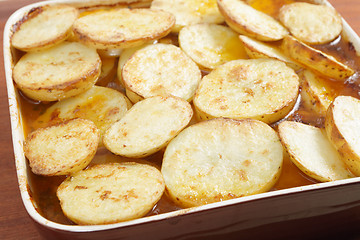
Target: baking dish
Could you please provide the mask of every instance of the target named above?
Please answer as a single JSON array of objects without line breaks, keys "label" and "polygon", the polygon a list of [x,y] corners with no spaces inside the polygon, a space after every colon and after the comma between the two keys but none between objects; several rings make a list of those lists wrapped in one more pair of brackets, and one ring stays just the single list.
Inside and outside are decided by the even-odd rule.
[{"label": "baking dish", "polygon": [[[320,224],[331,226],[336,215],[337,221],[350,221],[354,218],[359,218],[355,210],[359,211],[360,203],[360,177],[326,183],[320,183],[269,192],[206,205],[200,207],[178,210],[120,223],[107,225],[83,226],[60,224],[44,218],[38,211],[31,194],[31,184],[29,180],[29,168],[23,152],[24,130],[23,116],[20,110],[19,96],[12,79],[12,69],[16,60],[13,53],[10,43],[12,28],[27,12],[36,7],[48,4],[55,4],[64,3],[81,7],[88,7],[100,5],[114,5],[116,1],[62,1],[56,0],[36,3],[20,9],[9,18],[4,30],[4,59],[10,110],[15,159],[16,163],[19,186],[24,205],[29,214],[46,234],[54,237],[66,239],[112,239],[131,238],[135,239],[198,238],[237,238],[241,236],[265,236],[271,232],[270,238],[289,236],[295,236],[299,237],[303,234],[312,234],[306,227],[316,226],[321,230]],[[344,20],[344,29],[342,34],[351,42],[357,52],[360,52],[360,39]],[[319,4],[330,4],[325,1],[313,1]],[[300,225],[302,230],[297,230]]]}]

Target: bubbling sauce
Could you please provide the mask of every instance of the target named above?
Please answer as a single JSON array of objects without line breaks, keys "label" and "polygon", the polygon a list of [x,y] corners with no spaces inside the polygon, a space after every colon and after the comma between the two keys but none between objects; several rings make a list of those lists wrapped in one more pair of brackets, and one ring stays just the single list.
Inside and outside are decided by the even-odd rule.
[{"label": "bubbling sauce", "polygon": [[[46,177],[33,174],[28,166],[29,190],[35,206],[39,213],[49,220],[63,224],[74,224],[63,215],[56,193],[57,187],[67,176]],[[328,83],[334,96],[341,95],[349,95],[359,98],[360,82],[359,71],[360,73],[360,58],[356,53],[352,44],[341,36],[329,44],[317,45],[312,46],[331,55],[356,70],[356,74],[344,82],[327,79]],[[278,181],[275,185],[272,190],[276,190],[308,185],[313,184],[318,182],[303,174],[290,160],[288,155],[284,152],[284,159],[282,173]],[[27,134],[36,129],[36,120],[52,103],[35,102],[25,97],[20,92],[20,107],[23,117],[24,133]],[[142,160],[129,159],[115,155],[104,148],[100,148],[89,166],[102,163],[111,162],[133,161],[144,162],[155,166],[160,170],[162,159],[163,151],[154,154]],[[319,127],[324,127],[324,119],[320,117],[315,113],[307,110],[302,104],[300,99],[298,104],[289,116],[284,119],[306,123]],[[283,5],[295,2],[294,0],[248,0],[248,3],[257,9],[277,18],[279,8]],[[180,209],[165,194],[147,216],[164,213]],[[118,90],[122,90],[115,75],[107,86]],[[162,41],[171,41],[173,44],[178,45],[176,34],[171,34]],[[14,59],[17,59],[24,53],[15,51]],[[271,126],[277,129],[277,122]],[[194,118],[191,123],[197,122]],[[203,72],[204,76],[208,72]]]}]

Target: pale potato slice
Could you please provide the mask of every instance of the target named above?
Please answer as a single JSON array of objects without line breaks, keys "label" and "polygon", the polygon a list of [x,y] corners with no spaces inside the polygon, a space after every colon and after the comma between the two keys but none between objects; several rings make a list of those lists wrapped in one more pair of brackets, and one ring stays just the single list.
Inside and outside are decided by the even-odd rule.
[{"label": "pale potato slice", "polygon": [[301,67],[296,63],[284,54],[281,50],[274,46],[272,46],[267,43],[262,42],[251,38],[244,35],[240,35],[239,37],[242,42],[246,52],[249,57],[254,59],[263,58],[270,58],[278,60],[283,62],[287,64],[287,65],[295,70],[299,70]]},{"label": "pale potato slice", "polygon": [[246,59],[247,57],[245,50],[242,43],[239,39],[237,34],[228,27],[214,24],[197,24],[195,25],[187,26],[182,29],[179,34],[179,44],[182,50],[204,69],[212,69],[226,62],[237,59]]},{"label": "pale potato slice", "polygon": [[90,90],[78,95],[58,102],[46,109],[46,111],[35,120],[34,127],[43,127],[55,124],[69,119],[78,118],[88,119],[95,123],[95,124],[100,131],[100,144],[102,144],[102,137],[106,130],[114,123],[122,118],[131,106],[130,102],[125,95],[113,89],[98,86],[94,86]]},{"label": "pale potato slice", "polygon": [[101,70],[101,60],[95,49],[90,48],[77,42],[64,42],[51,48],[38,52],[30,52],[24,55],[16,64],[13,70],[13,78],[18,88],[27,96],[35,100],[44,101],[53,101],[60,100],[77,95],[89,89],[94,85],[100,74]]},{"label": "pale potato slice", "polygon": [[328,137],[333,144],[339,152],[343,160],[351,171],[357,176],[360,176],[360,120],[360,100],[356,98],[349,96],[337,96],[333,102],[330,106],[327,112],[325,122],[325,127]]},{"label": "pale potato slice", "polygon": [[343,80],[349,77],[355,73],[353,69],[337,60],[332,56],[318,50],[304,43],[289,35],[284,38],[281,46],[285,54],[290,57],[296,61],[317,72],[325,76],[338,80]]},{"label": "pale potato slice", "polygon": [[340,15],[334,8],[324,5],[319,5],[302,2],[298,2],[294,3],[285,5],[280,9],[279,16],[280,21],[287,27],[293,36],[304,42],[308,44],[322,44],[327,43],[333,40],[340,35],[342,28],[342,20]]},{"label": "pale potato slice", "polygon": [[332,89],[330,85],[328,80],[320,76],[315,74],[309,70],[304,70],[298,73],[300,80],[301,94],[301,98],[302,102],[306,108],[317,113],[320,117],[321,116],[325,117],[327,109],[335,98],[335,94],[334,89]]},{"label": "pale potato slice", "polygon": [[297,74],[291,68],[286,66],[284,62],[270,59],[250,59],[248,60],[237,60],[231,61],[220,66],[204,77],[200,83],[193,100],[197,115],[200,120],[209,119],[219,117],[225,117],[237,119],[251,118],[263,121],[267,123],[273,123],[285,117],[293,108],[297,99],[299,90],[299,82]]},{"label": "pale potato slice", "polygon": [[285,121],[280,123],[278,127],[281,141],[289,154],[292,162],[303,172],[310,177],[321,182],[333,181],[353,177],[353,174],[349,171],[336,150],[326,136],[326,132],[319,128],[297,122]]},{"label": "pale potato slice", "polygon": [[266,124],[260,121],[250,119],[240,120],[217,118],[192,125],[184,130],[170,142],[165,151],[161,171],[165,181],[167,192],[174,202],[185,207],[191,207],[268,191],[276,183],[281,171],[283,156],[283,149],[276,132]]},{"label": "pale potato slice", "polygon": [[14,47],[24,51],[31,51],[38,50],[50,47],[63,41],[70,35],[72,26],[79,14],[78,10],[72,6],[62,5],[46,5],[34,9],[30,11],[16,27],[15,31],[11,38],[11,43]]},{"label": "pale potato slice", "polygon": [[31,169],[35,174],[50,176],[57,175],[66,175],[80,170],[86,167],[90,162],[94,156],[97,150],[99,139],[99,131],[92,121],[81,119],[74,119],[45,128],[40,128],[30,133],[26,139],[24,147],[25,156],[28,158]]},{"label": "pale potato slice", "polygon": [[115,154],[135,158],[144,157],[154,153],[166,146],[168,142],[178,134],[182,129],[188,125],[192,117],[193,113],[191,106],[188,102],[180,98],[174,97],[166,97],[157,96],[145,99],[137,103],[126,113],[124,117],[110,127],[106,132],[103,139],[105,147]]},{"label": "pale potato slice", "polygon": [[175,24],[172,30],[174,32],[178,32],[185,26],[201,23],[211,23],[218,24],[224,22],[224,18],[220,13],[217,6],[216,0],[174,0],[170,1],[166,0],[153,0],[151,5],[151,9],[163,10],[171,13],[175,16],[176,20]]},{"label": "pale potato slice", "polygon": [[151,210],[160,199],[164,191],[165,187],[163,177],[158,169],[149,165],[129,162],[127,163],[112,163],[96,165],[82,171],[76,173],[67,178],[57,189],[57,195],[60,201],[61,208],[66,216],[75,223],[84,225],[105,224],[115,223],[142,217]]},{"label": "pale potato slice", "polygon": [[75,21],[73,28],[73,30],[81,42],[99,49],[112,49],[125,48],[137,46],[149,41],[160,38],[168,34],[175,23],[175,17],[170,13],[158,10],[144,9],[139,9],[117,8],[119,9],[114,9],[95,12],[82,17]]},{"label": "pale potato slice", "polygon": [[127,61],[122,70],[122,76],[125,86],[127,95],[132,102],[136,102],[145,98],[158,95],[163,96],[173,95],[182,98],[186,100],[191,101],[198,84],[201,79],[201,72],[198,66],[179,48],[173,45],[167,44],[154,44],[145,47],[139,50]]},{"label": "pale potato slice", "polygon": [[255,9],[250,6],[244,2],[240,0],[217,0],[218,6],[220,11],[224,17],[227,24],[233,29],[239,33],[245,35],[256,38],[256,39],[266,41],[273,41],[280,40],[289,33],[286,28],[282,26],[279,22],[270,16]]}]

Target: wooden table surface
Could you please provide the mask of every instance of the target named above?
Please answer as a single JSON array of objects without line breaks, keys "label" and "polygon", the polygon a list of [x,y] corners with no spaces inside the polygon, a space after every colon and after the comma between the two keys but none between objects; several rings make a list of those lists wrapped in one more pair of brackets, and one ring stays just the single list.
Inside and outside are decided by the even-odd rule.
[{"label": "wooden table surface", "polygon": [[[3,39],[1,37],[0,64],[0,152],[0,235],[0,239],[43,239],[38,232],[35,225],[28,215],[22,203],[18,187],[15,166],[12,143],[11,134],[5,78],[3,62],[3,56],[2,47]],[[357,34],[360,34],[360,4],[359,0],[329,0],[332,5],[340,12],[345,20],[350,24]],[[17,9],[36,1],[28,0],[0,0],[0,28],[2,37],[5,23],[10,15]],[[359,233],[360,231],[360,222],[359,224]]]}]

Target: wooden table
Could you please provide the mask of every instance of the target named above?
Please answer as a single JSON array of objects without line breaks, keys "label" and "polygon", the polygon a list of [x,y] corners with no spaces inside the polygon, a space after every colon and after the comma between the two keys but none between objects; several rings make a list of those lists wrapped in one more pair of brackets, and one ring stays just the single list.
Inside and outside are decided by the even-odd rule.
[{"label": "wooden table", "polygon": [[[1,37],[0,64],[0,133],[0,169],[1,173],[0,184],[0,239],[43,239],[38,232],[35,225],[26,212],[21,200],[17,182],[11,135],[6,87],[3,60],[2,47],[3,39]],[[333,5],[342,15],[346,21],[350,24],[357,34],[360,34],[360,4],[359,0],[329,0]],[[0,24],[1,36],[6,22],[8,18],[16,9],[36,1],[30,0],[0,0]],[[360,231],[360,222],[359,224],[359,233]]]}]

